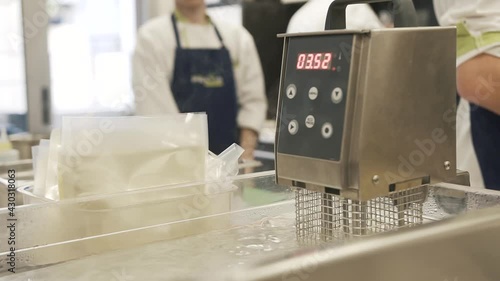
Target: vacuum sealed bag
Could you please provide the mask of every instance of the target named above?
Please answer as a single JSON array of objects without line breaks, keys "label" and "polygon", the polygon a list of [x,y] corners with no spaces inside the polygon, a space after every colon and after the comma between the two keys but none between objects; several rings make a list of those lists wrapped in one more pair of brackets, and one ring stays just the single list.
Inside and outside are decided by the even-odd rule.
[{"label": "vacuum sealed bag", "polygon": [[32,152],[33,162],[32,160],[34,174],[33,193],[37,196],[43,196],[45,193],[45,189],[46,169],[48,158],[48,143],[46,143],[46,140],[41,140],[40,145],[32,147]]},{"label": "vacuum sealed bag", "polygon": [[151,117],[64,117],[61,132],[61,145],[58,155],[58,167],[59,193],[60,199],[70,198],[109,193],[173,184],[192,182],[202,182],[205,178],[205,165],[208,145],[207,119],[205,114],[196,114],[190,113]]},{"label": "vacuum sealed bag", "polygon": [[[238,159],[244,150],[234,143],[218,156],[208,151],[208,138],[207,119],[205,114],[178,114],[161,117],[64,117],[62,127],[51,132],[50,145],[43,143],[44,163],[41,167],[45,178],[45,197],[54,200],[61,200],[79,197],[81,202],[77,204],[72,203],[51,213],[48,219],[66,226],[63,230],[51,235],[53,241],[65,241],[162,224],[183,221],[170,229],[158,229],[163,237],[174,238],[197,234],[231,226],[230,217],[213,215],[231,212],[234,185],[232,179],[238,172]],[[129,236],[124,236],[121,240],[110,243],[106,239],[93,242],[96,249],[113,249],[113,243],[128,243]],[[35,263],[44,264],[58,262],[57,257],[43,255],[35,258]],[[198,218],[214,216],[208,220]],[[148,189],[148,190],[125,192],[131,190]],[[168,185],[164,188],[153,188]]]},{"label": "vacuum sealed bag", "polygon": [[58,156],[61,145],[61,133],[60,129],[55,129],[51,132],[50,139],[50,144],[48,158],[46,177],[46,184],[45,198],[53,200],[59,200],[58,179]]}]

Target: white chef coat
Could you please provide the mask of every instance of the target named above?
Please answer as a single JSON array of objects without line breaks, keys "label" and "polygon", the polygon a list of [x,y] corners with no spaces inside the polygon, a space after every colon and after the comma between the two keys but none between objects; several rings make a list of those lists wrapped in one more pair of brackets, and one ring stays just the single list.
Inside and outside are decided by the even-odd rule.
[{"label": "white chef coat", "polygon": [[[137,115],[159,115],[179,112],[170,87],[173,77],[175,57],[176,42],[170,14],[146,22],[138,32],[136,47],[133,58],[133,86],[135,97],[135,111]],[[224,45],[229,51],[232,60],[239,108],[237,119],[238,127],[252,129],[258,132],[263,124],[267,110],[267,100],[265,94],[264,79],[259,57],[252,37],[244,27],[225,23],[217,19],[212,19],[213,24],[217,27],[223,39]],[[212,24],[193,24],[178,19],[178,26],[182,48],[221,48],[221,43]]]},{"label": "white chef coat", "polygon": [[[294,14],[289,23],[287,31],[288,33],[311,32],[324,30],[327,13],[332,0],[310,0],[305,4]],[[374,12],[368,4],[355,4],[353,5],[348,5],[346,11],[346,29],[375,29],[384,27]]]},{"label": "white chef coat", "polygon": [[[434,9],[440,25],[445,26],[451,26],[459,23],[463,23],[472,36],[477,36],[487,32],[496,31],[496,32],[500,31],[500,1],[496,0],[434,0]],[[500,57],[500,42],[479,48],[457,58],[457,66],[471,58],[481,53],[486,53]]]},{"label": "white chef coat", "polygon": [[[500,32],[500,1],[496,0],[434,0],[434,8],[440,25],[447,26],[462,24],[466,27],[468,32],[473,36],[479,36],[487,32]],[[481,138],[496,138],[490,134],[479,134],[473,135],[472,126],[479,126],[474,118],[471,118],[471,104],[467,101],[461,98],[457,110],[457,168],[470,172],[471,186],[476,187],[485,187],[481,166],[486,164],[481,165],[476,153],[478,149],[485,149],[481,147],[475,147],[473,137],[478,143]],[[458,57],[457,58],[457,66],[479,54],[486,53],[495,56],[500,57],[500,40],[498,42],[484,46],[480,46]],[[495,151],[490,151],[491,156],[500,160],[500,155],[495,155]],[[496,168],[500,171],[500,165]],[[496,161],[489,161],[491,163]]]}]

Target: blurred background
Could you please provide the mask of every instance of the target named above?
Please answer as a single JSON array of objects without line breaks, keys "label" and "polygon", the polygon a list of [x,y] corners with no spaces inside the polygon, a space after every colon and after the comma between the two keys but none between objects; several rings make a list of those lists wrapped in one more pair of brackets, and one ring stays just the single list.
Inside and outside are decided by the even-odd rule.
[{"label": "blurred background", "polygon": [[[169,14],[174,7],[174,0],[0,0],[0,127],[7,126],[9,133],[29,132],[33,135],[50,133],[51,128],[58,126],[63,115],[97,114],[102,115],[129,115],[133,113],[133,97],[130,80],[131,72],[131,61],[137,29],[149,19]],[[275,35],[285,32],[290,18],[306,1],[296,0],[206,0],[209,14],[213,17],[220,17],[246,27],[254,37],[263,66],[269,105],[268,119],[274,119],[276,107],[281,62],[282,42]],[[414,0],[421,25],[437,25],[430,0]],[[383,3],[371,6],[386,26],[392,25],[392,16],[388,4]]]}]

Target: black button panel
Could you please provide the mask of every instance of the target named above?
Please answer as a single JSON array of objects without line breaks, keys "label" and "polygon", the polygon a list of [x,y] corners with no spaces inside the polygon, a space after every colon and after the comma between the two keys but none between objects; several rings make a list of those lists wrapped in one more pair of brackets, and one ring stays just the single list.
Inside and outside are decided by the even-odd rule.
[{"label": "black button panel", "polygon": [[289,38],[283,89],[286,93],[280,93],[281,109],[277,149],[279,153],[336,161],[340,160],[345,117],[351,56],[352,52],[353,34],[337,34],[331,35],[300,37],[293,37]]}]

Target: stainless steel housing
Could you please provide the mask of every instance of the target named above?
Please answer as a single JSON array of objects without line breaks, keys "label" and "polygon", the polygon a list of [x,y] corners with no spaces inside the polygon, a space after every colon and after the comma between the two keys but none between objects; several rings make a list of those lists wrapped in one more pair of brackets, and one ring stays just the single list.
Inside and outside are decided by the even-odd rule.
[{"label": "stainless steel housing", "polygon": [[278,184],[303,187],[325,193],[325,187],[340,190],[340,196],[363,201],[386,195],[392,190],[401,190],[422,184],[451,181],[456,175],[455,134],[454,127],[456,118],[455,81],[455,28],[433,27],[429,28],[404,28],[363,31],[328,31],[317,33],[283,35],[285,41],[278,110],[277,141],[281,134],[286,134],[286,120],[281,120],[282,104],[285,94],[286,58],[290,40],[295,37],[336,36],[342,34],[353,34],[353,43],[347,94],[344,128],[340,161],[332,161],[280,153],[278,140],[276,146],[276,173]]}]

